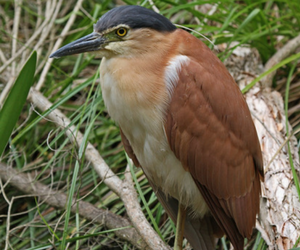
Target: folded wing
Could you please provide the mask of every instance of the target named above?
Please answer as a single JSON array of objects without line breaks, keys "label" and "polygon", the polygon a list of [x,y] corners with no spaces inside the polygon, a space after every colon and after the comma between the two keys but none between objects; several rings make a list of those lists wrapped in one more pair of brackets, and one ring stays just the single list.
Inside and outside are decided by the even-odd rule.
[{"label": "folded wing", "polygon": [[[170,105],[166,115],[165,128],[170,147],[185,169],[191,173],[214,218],[218,224],[227,235],[236,249],[243,249],[243,237],[250,237],[254,226],[259,207],[260,177],[263,178],[263,167],[261,151],[255,128],[247,105],[238,87],[221,62],[216,57],[209,61],[193,60],[187,65],[181,68],[177,84],[174,88]],[[213,70],[218,67],[218,72]]]}]

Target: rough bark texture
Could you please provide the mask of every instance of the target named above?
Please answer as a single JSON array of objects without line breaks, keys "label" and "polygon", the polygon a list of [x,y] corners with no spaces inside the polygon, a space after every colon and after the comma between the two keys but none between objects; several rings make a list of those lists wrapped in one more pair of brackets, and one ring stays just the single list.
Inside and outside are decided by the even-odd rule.
[{"label": "rough bark texture", "polygon": [[[300,202],[294,182],[291,168],[289,160],[288,147],[287,143],[290,143],[291,154],[295,168],[299,176],[299,158],[297,150],[297,139],[293,136],[287,141],[287,129],[291,135],[291,126],[286,127],[286,119],[284,113],[283,97],[276,91],[271,90],[270,88],[262,89],[258,82],[245,96],[254,120],[263,153],[265,177],[265,181],[262,185],[262,197],[260,213],[257,222],[257,227],[260,232],[267,243],[270,249],[291,249],[295,244],[300,234]],[[262,72],[262,66],[259,60],[258,53],[254,50],[240,48],[234,52],[235,55],[225,62],[227,67],[236,80],[240,87],[242,89],[253,80],[256,76]]]}]

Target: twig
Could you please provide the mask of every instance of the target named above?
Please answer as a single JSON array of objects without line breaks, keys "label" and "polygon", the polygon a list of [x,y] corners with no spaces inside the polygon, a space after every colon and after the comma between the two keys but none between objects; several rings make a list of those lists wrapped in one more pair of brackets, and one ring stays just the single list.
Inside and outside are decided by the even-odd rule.
[{"label": "twig", "polygon": [[[65,36],[66,35],[73,24],[76,18],[78,12],[82,4],[83,0],[78,0],[69,19],[62,32],[60,37],[55,44],[51,52],[51,53],[57,50],[61,45]],[[45,80],[47,74],[51,66],[52,60],[53,62],[53,57],[52,59],[48,58],[50,59],[46,60],[45,66],[42,72],[38,82],[35,88],[37,89],[35,90],[40,90]]]},{"label": "twig", "polygon": [[[64,209],[66,205],[67,201],[67,195],[59,192],[55,192],[46,186],[37,181],[32,181],[27,178],[26,174],[20,173],[4,164],[0,162],[0,175],[1,179],[5,181],[9,181],[9,183],[23,192],[29,194],[33,194],[45,200],[45,202],[52,206],[62,209]],[[114,229],[127,227],[131,226],[130,222],[126,219],[107,210],[100,209],[87,202],[83,201],[77,201],[78,206],[72,206],[72,212],[76,213],[77,212],[82,216],[87,219],[98,223],[110,229]],[[141,238],[138,233],[133,227],[120,230],[117,230],[114,232],[118,237],[127,241],[131,243],[140,249],[149,249],[146,244]],[[12,203],[13,199],[9,202]]]},{"label": "twig", "polygon": [[8,250],[9,248],[10,243],[9,245],[10,227],[10,223],[11,211],[14,199],[14,197],[12,197],[11,201],[7,204],[9,204],[7,215],[6,226],[6,238],[5,249],[3,250]]},{"label": "twig", "polygon": [[94,17],[90,15],[88,11],[87,11],[81,6],[80,5],[80,9],[92,22],[96,22],[97,20],[94,19],[96,18],[92,18]]},{"label": "twig", "polygon": [[148,0],[148,1],[150,4],[152,8],[156,13],[160,13],[160,11],[154,3],[153,0]]},{"label": "twig", "polygon": [[71,9],[73,9],[73,5],[75,5],[76,0],[68,0],[70,1],[65,1],[64,6],[65,7],[61,10],[60,15],[62,17],[66,16],[67,14],[70,10]]},{"label": "twig", "polygon": [[[12,39],[12,49],[11,53],[12,57],[15,55],[17,48],[17,44],[19,25],[20,21],[21,9],[22,0],[16,0],[15,3],[15,10],[13,30]],[[11,71],[11,75],[10,79],[3,90],[0,96],[0,105],[3,103],[5,98],[7,94],[11,88],[14,82],[14,79],[16,75],[16,64],[15,60],[12,64]]]},{"label": "twig", "polygon": [[58,14],[63,1],[62,0],[58,0],[60,1],[56,4],[55,3],[55,8],[53,14],[51,16],[49,24],[43,29],[41,36],[39,40],[34,47],[34,50],[36,50],[40,48],[44,43],[44,42],[48,36],[53,27],[55,21]]},{"label": "twig", "polygon": [[[6,68],[11,63],[17,58],[27,49],[32,49],[33,46],[32,45],[34,41],[41,33],[45,27],[49,22],[49,19],[46,18],[40,27],[37,29],[35,31],[31,36],[29,40],[26,43],[26,44],[19,48],[19,49],[16,54],[6,61],[0,68],[0,73],[2,73]],[[50,8],[49,12],[53,11]]]},{"label": "twig", "polygon": [[8,204],[9,205],[7,218],[6,223],[6,229],[5,246],[5,250],[7,250],[8,249],[9,241],[10,222],[11,209],[12,207],[14,197],[13,196],[11,201],[7,198],[4,188],[1,178],[0,179],[0,184],[1,192],[5,200]]},{"label": "twig", "polygon": [[[108,187],[121,198],[126,208],[129,217],[139,233],[150,248],[151,249],[169,250],[170,249],[155,232],[146,219],[137,200],[137,196],[136,192],[132,186],[127,180],[123,181],[113,173],[98,152],[91,143],[87,143],[85,155],[86,159],[90,161],[95,170]],[[78,131],[76,131],[76,126],[70,126],[71,121],[62,113],[56,109],[48,115],[51,120],[55,121],[57,125],[67,129],[66,132],[72,142],[80,146],[83,142],[83,135]],[[34,89],[30,89],[29,100],[33,102],[37,107],[43,111],[48,110],[53,104],[39,92]],[[77,137],[73,137],[75,133]],[[142,224],[145,227],[141,227]]]},{"label": "twig", "polygon": [[[42,15],[42,4],[41,0],[37,0],[36,4],[37,10],[37,19],[36,23],[35,28],[36,29],[40,26],[42,22],[42,17],[41,19]],[[44,10],[47,11],[47,8]]]},{"label": "twig", "polygon": [[264,169],[264,173],[267,173],[271,164],[274,160],[285,145],[292,137],[300,131],[300,128],[296,130],[291,132],[290,134],[280,146],[276,152],[268,163],[268,164]]},{"label": "twig", "polygon": [[[264,71],[266,71],[268,70],[281,61],[293,53],[300,45],[300,35],[299,35],[288,42],[269,59],[265,66]],[[277,71],[273,71],[265,77],[262,80],[263,87],[271,87],[273,78],[275,76],[276,72]]]},{"label": "twig", "polygon": [[[15,7],[13,27],[12,45],[12,55],[13,57],[16,52],[17,48],[17,46],[18,33],[19,27],[21,10],[22,0],[16,0],[15,3]],[[14,62],[12,63],[11,72],[11,77],[13,77],[14,79],[16,72],[16,62]]]},{"label": "twig", "polygon": [[0,59],[2,62],[3,63],[7,61],[7,60],[2,50],[1,49],[0,47]]}]

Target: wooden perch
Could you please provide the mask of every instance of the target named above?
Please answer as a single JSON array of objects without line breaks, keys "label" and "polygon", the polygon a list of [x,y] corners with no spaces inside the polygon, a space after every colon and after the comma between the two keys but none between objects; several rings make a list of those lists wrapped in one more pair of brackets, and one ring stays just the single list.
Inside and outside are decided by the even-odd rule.
[{"label": "wooden perch", "polygon": [[[265,181],[262,185],[262,191],[261,210],[257,222],[257,227],[270,249],[291,249],[297,241],[300,235],[300,204],[291,169],[288,152],[287,143],[290,143],[291,153],[295,169],[299,173],[300,169],[296,138],[293,135],[287,140],[287,130],[292,134],[291,126],[286,127],[286,118],[284,112],[283,98],[280,93],[269,88],[263,88],[258,84],[246,93],[245,97],[251,111],[260,141],[264,159],[265,177]],[[253,49],[237,48],[233,56],[225,63],[236,80],[240,87],[242,89],[261,73],[263,68],[259,59],[258,53]]]}]

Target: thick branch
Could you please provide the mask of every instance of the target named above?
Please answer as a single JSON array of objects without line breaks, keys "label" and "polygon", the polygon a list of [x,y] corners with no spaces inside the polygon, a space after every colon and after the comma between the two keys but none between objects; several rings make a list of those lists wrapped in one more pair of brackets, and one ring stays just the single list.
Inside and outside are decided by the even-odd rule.
[{"label": "thick branch", "polygon": [[[297,139],[293,136],[287,138],[287,134],[292,135],[291,125],[285,126],[286,120],[282,96],[276,91],[256,85],[245,95],[246,100],[253,117],[260,142],[263,155],[265,176],[265,180],[262,184],[262,197],[260,207],[260,212],[257,223],[257,228],[268,245],[269,249],[279,249],[286,250],[292,248],[297,241],[300,235],[300,204],[290,165],[287,143],[290,144],[291,157],[295,168],[298,174],[300,170],[299,157],[297,147]],[[259,58],[253,55],[257,54],[254,49],[250,50],[241,57],[241,53],[236,53],[234,57],[228,58],[234,60],[227,63],[228,67],[235,77],[238,83],[242,89],[253,80],[253,76],[261,74]],[[237,48],[236,50],[245,49],[243,48]],[[249,72],[247,75],[242,72]],[[242,67],[247,66],[247,68]]]}]

